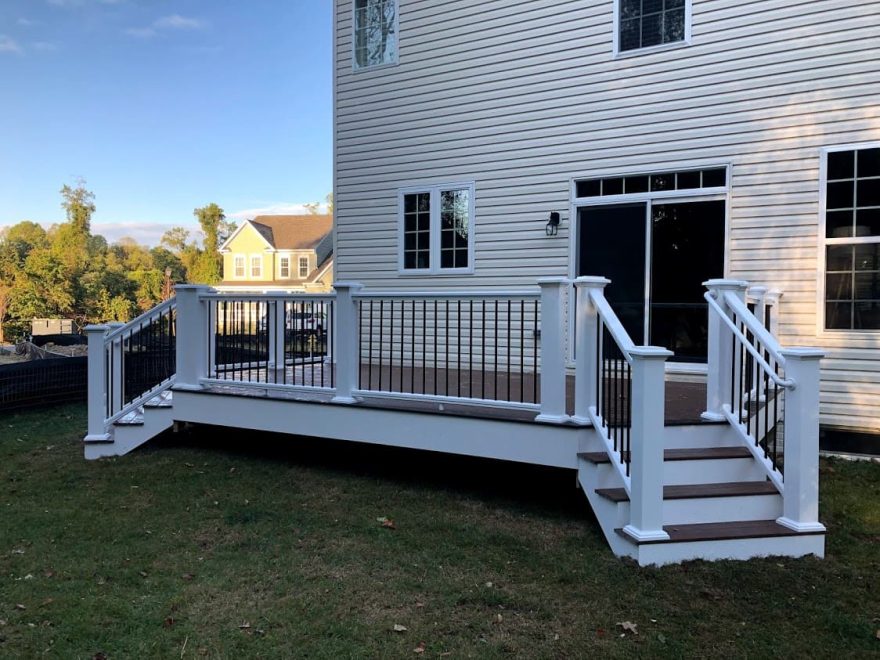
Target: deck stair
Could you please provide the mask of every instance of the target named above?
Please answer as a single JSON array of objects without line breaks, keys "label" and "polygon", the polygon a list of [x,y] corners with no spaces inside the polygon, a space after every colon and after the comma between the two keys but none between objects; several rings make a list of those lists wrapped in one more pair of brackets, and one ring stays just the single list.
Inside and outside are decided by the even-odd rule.
[{"label": "deck stair", "polygon": [[174,421],[173,412],[173,394],[169,389],[155,396],[113,423],[105,439],[85,439],[85,457],[90,460],[112,456],[119,456],[129,453],[171,427]]}]

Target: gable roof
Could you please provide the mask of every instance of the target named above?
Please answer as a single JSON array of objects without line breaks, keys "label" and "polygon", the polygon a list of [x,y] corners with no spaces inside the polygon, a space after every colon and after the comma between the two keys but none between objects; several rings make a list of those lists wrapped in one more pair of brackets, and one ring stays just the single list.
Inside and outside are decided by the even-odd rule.
[{"label": "gable roof", "polygon": [[233,234],[229,236],[221,247],[219,251],[227,251],[228,247],[240,232],[247,226],[251,226],[266,243],[268,248],[279,250],[314,249],[333,231],[333,215],[265,215],[243,222]]},{"label": "gable roof", "polygon": [[313,249],[333,230],[333,215],[278,215],[276,216],[258,216],[251,221],[252,226],[276,249],[284,250],[295,249]]}]

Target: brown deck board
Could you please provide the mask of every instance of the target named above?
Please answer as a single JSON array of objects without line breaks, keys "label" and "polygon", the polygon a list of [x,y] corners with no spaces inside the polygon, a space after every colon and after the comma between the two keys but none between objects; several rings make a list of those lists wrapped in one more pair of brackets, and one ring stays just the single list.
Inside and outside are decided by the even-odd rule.
[{"label": "brown deck board", "polygon": [[[751,452],[744,446],[730,447],[694,448],[668,449],[664,451],[664,461],[709,460],[751,458]],[[610,456],[605,452],[583,452],[578,454],[579,457],[595,464],[601,464],[610,463]]]},{"label": "brown deck board", "polygon": [[[664,487],[664,500],[689,499],[765,495],[774,495],[779,493],[776,488],[770,481],[756,481],[752,482],[739,482],[704,484],[670,485]],[[621,502],[628,501],[629,497],[624,488],[605,488],[594,491],[599,495],[614,502]]]},{"label": "brown deck board", "polygon": [[[708,523],[664,526],[664,530],[669,534],[670,540],[637,542],[620,528],[615,530],[620,536],[640,545],[685,542],[718,541],[727,540],[799,536],[805,534],[797,532],[779,524],[774,520],[758,520],[756,521],[742,521],[719,523]],[[806,534],[822,534],[822,532],[812,532]]]}]

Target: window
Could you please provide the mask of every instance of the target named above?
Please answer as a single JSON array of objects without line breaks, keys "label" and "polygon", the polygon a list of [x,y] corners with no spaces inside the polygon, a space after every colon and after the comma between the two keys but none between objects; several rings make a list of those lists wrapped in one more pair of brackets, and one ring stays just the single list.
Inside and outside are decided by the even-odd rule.
[{"label": "window", "polygon": [[262,275],[262,256],[258,255],[252,255],[251,258],[251,278],[260,278]]},{"label": "window", "polygon": [[304,279],[308,277],[309,273],[309,261],[308,257],[303,256],[299,257],[298,270],[300,279]]},{"label": "window", "polygon": [[690,0],[617,0],[616,8],[618,19],[616,39],[616,52],[624,52],[680,42],[689,41],[690,9]]},{"label": "window", "polygon": [[880,146],[872,146],[864,148],[851,148],[826,152],[823,164],[825,176],[823,184],[825,237],[825,330],[880,330]]},{"label": "window", "polygon": [[245,257],[242,255],[235,255],[234,260],[234,278],[245,278]]},{"label": "window", "polygon": [[718,167],[709,169],[632,175],[589,179],[576,182],[576,197],[581,198],[602,197],[615,195],[682,191],[712,188],[724,189],[727,185],[727,167]]},{"label": "window", "polygon": [[474,189],[473,184],[438,186],[401,193],[401,271],[412,273],[461,272],[473,272],[473,229]]},{"label": "window", "polygon": [[290,257],[282,256],[280,259],[280,277],[284,279],[290,278]]},{"label": "window", "polygon": [[385,65],[397,63],[398,28],[397,0],[354,0],[354,70]]}]

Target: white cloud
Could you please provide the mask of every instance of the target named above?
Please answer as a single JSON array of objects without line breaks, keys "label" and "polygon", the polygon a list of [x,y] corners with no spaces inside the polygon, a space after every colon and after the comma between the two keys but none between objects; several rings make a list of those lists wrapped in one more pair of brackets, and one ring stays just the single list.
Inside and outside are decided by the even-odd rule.
[{"label": "white cloud", "polygon": [[5,35],[0,35],[0,54],[5,53],[10,53],[19,55],[23,54],[23,49],[15,40]]},{"label": "white cloud", "polygon": [[[164,233],[176,225],[148,222],[113,222],[109,223],[92,223],[92,233],[104,236],[110,245],[124,237],[133,238],[137,243],[151,247],[158,246]],[[192,235],[195,231],[191,226],[187,229],[193,229]]]},{"label": "white cloud", "polygon": [[[304,203],[278,203],[255,208],[245,209],[227,214],[228,218],[233,220],[240,221],[253,218],[260,215],[307,215],[309,212]],[[323,214],[328,212],[326,204],[320,204],[318,212]]]},{"label": "white cloud", "polygon": [[177,14],[173,14],[159,19],[154,22],[153,26],[158,29],[181,30],[197,30],[204,28],[204,22],[198,19],[185,17]]},{"label": "white cloud", "polygon": [[145,39],[154,37],[163,32],[178,31],[189,31],[200,30],[206,27],[205,22],[199,19],[181,16],[178,13],[156,19],[150,26],[137,28],[130,28],[125,30],[124,33],[132,37]]}]

